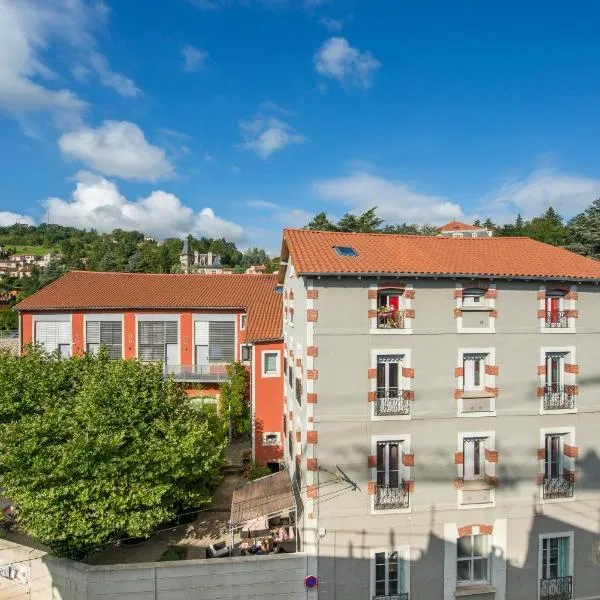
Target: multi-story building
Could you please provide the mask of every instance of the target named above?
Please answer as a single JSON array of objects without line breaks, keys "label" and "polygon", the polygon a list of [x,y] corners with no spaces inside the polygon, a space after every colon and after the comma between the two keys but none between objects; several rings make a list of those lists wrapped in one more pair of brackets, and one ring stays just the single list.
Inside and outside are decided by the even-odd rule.
[{"label": "multi-story building", "polygon": [[180,262],[182,270],[186,274],[230,274],[233,269],[226,267],[222,267],[220,255],[216,255],[211,252],[201,253],[198,251],[192,251],[189,244],[189,237],[184,240],[182,251],[180,255]]},{"label": "multi-story building", "polygon": [[227,379],[227,365],[234,361],[244,362],[250,373],[250,399],[253,416],[253,453],[257,462],[277,468],[282,456],[282,339],[281,324],[282,300],[276,276],[225,275],[221,276],[143,274],[72,271],[18,304],[20,345],[23,349],[29,344],[40,345],[65,357],[98,351],[100,345],[107,346],[111,359],[136,359],[146,362],[163,362],[165,373],[181,384],[190,396],[217,397],[221,383]]},{"label": "multi-story building", "polygon": [[482,226],[471,225],[454,220],[437,228],[438,235],[445,237],[449,237],[460,238],[464,237],[469,238],[483,238],[492,237],[493,231]]},{"label": "multi-story building", "polygon": [[284,288],[284,348],[286,457],[301,501],[304,549],[316,559],[311,568],[319,577],[318,598],[393,600],[563,600],[600,598],[600,468],[599,415],[600,263],[526,238],[455,238],[285,230],[280,278]]}]

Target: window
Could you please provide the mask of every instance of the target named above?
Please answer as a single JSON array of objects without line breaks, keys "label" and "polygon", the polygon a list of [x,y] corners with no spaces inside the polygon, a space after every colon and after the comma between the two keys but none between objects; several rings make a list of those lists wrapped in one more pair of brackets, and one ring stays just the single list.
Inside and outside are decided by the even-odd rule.
[{"label": "window", "polygon": [[487,356],[486,354],[472,354],[468,353],[463,355],[463,388],[465,392],[472,391],[483,391],[485,388],[485,363]]},{"label": "window", "polygon": [[301,405],[302,403],[302,396],[303,392],[302,383],[302,379],[297,377],[295,383],[295,397],[298,404]]},{"label": "window", "polygon": [[468,288],[463,290],[462,295],[462,308],[474,308],[483,307],[485,304],[485,290],[478,288]]},{"label": "window", "polygon": [[58,352],[61,358],[68,358],[71,354],[71,323],[69,319],[62,321],[37,321],[35,324],[35,344],[41,346],[48,352]]},{"label": "window", "polygon": [[465,480],[474,480],[485,479],[485,447],[486,437],[465,437],[463,440],[463,455],[464,459],[463,468],[464,470],[463,475]]},{"label": "window", "polygon": [[565,292],[562,290],[550,290],[545,293],[544,306],[545,320],[544,324],[546,328],[563,328],[568,327],[568,319],[564,307],[564,300]]},{"label": "window", "polygon": [[547,434],[545,437],[545,462],[544,469],[546,478],[557,478],[562,476],[562,468],[563,444],[564,434]]},{"label": "window", "polygon": [[403,415],[410,414],[410,401],[403,399],[402,384],[402,356],[392,355],[381,355],[377,357],[377,383],[375,409],[375,416]]},{"label": "window", "polygon": [[267,433],[263,433],[263,446],[274,446],[280,444],[280,434],[277,432],[269,432]]},{"label": "window", "polygon": [[403,309],[404,307],[403,298],[404,290],[390,290],[388,291],[379,291],[378,296],[377,325],[378,328],[388,329],[387,328],[401,329],[405,327],[404,318],[405,313]]},{"label": "window", "polygon": [[207,321],[195,320],[194,325],[195,365],[205,365],[211,363],[229,363],[235,361],[235,325],[234,321]]},{"label": "window", "polygon": [[461,238],[463,237],[463,233],[461,232],[453,232],[452,234],[452,238]]},{"label": "window", "polygon": [[122,344],[122,321],[86,321],[86,351],[91,354],[96,354],[101,346],[107,346],[110,360],[117,360],[122,359],[123,355]]},{"label": "window", "polygon": [[381,551],[374,554],[374,600],[393,597],[399,600],[403,600],[407,599],[408,587],[406,579],[407,563],[401,553],[397,551]]},{"label": "window", "polygon": [[574,496],[575,482],[574,475],[575,459],[571,457],[576,456],[576,447],[567,444],[569,434],[552,432],[544,435],[544,462],[543,467],[544,471],[541,477],[542,491],[542,496],[544,500],[551,499],[570,498]]},{"label": "window", "polygon": [[246,324],[247,316],[245,313],[241,313],[243,314],[240,314],[240,328],[241,330],[245,330],[246,328]]},{"label": "window", "polygon": [[179,363],[178,350],[178,321],[140,321],[138,324],[138,356],[141,361],[146,362],[151,362],[162,361],[170,365],[175,365]]},{"label": "window", "polygon": [[354,257],[358,256],[358,252],[352,247],[342,246],[334,246],[334,249],[336,253],[340,256],[347,257]]},{"label": "window", "polygon": [[570,600],[572,597],[572,550],[573,538],[572,534],[558,534],[556,535],[542,535],[540,541],[540,556],[539,560],[540,576],[540,600],[553,600],[557,598],[561,600]]},{"label": "window", "polygon": [[274,377],[279,376],[280,364],[279,366],[280,356],[279,352],[264,351],[262,355],[263,357],[263,377]]},{"label": "window", "polygon": [[400,462],[401,442],[397,441],[391,441],[387,442],[377,442],[377,485],[386,487],[397,488],[400,482],[399,474]]},{"label": "window", "polygon": [[458,538],[457,543],[457,583],[462,584],[481,583],[489,581],[490,565],[490,544],[489,535],[469,535]]},{"label": "window", "polygon": [[241,347],[241,361],[244,362],[250,362],[251,360],[251,349],[252,349],[251,345],[247,344],[243,344]]},{"label": "window", "polygon": [[562,391],[564,383],[564,363],[565,353],[546,353],[546,390],[552,392],[557,392]]},{"label": "window", "polygon": [[293,390],[294,386],[293,359],[289,362],[288,369],[288,381],[289,387]]},{"label": "window", "polygon": [[284,348],[283,368],[283,372],[284,378],[288,376],[288,363],[287,354]]}]

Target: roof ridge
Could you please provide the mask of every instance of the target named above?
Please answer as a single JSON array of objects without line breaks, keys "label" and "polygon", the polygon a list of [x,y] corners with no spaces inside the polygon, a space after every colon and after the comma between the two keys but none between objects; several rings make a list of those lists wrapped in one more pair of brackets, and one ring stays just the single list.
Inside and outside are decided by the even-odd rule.
[{"label": "roof ridge", "polygon": [[544,242],[540,242],[528,236],[498,236],[475,238],[456,238],[434,235],[412,234],[405,234],[382,232],[350,232],[334,231],[316,230],[297,228],[285,228],[283,233],[290,232],[299,232],[313,234],[342,235],[357,236],[376,236],[395,237],[415,239],[429,239],[450,240],[456,242],[475,240],[485,241],[496,240],[525,239],[552,246]]}]

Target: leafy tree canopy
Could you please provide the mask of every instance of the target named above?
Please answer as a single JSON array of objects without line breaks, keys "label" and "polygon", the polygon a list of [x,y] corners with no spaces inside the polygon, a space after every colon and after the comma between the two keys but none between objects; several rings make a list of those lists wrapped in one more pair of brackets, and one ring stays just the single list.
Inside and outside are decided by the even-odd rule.
[{"label": "leafy tree canopy", "polygon": [[145,365],[136,361],[110,361],[104,349],[97,357],[85,356],[62,360],[31,348],[24,357],[14,357],[6,353],[0,354],[0,486],[18,507],[18,518],[27,532],[52,548],[57,555],[79,558],[120,538],[146,536],[158,525],[170,519],[179,511],[193,509],[210,501],[212,492],[219,480],[224,448],[223,425],[214,418],[192,409],[183,391],[172,381],[164,379],[160,365]]}]

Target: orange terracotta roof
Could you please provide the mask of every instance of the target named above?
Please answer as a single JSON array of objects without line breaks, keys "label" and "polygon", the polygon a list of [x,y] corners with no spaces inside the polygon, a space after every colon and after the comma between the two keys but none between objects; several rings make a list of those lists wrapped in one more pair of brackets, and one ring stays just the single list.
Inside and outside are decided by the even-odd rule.
[{"label": "orange terracotta roof", "polygon": [[[600,280],[600,262],[568,251],[523,237],[461,238],[380,234],[344,233],[285,229],[281,256],[284,262],[290,256],[296,272],[300,274],[386,274],[456,276],[476,276],[581,280],[585,279]],[[335,250],[335,246],[353,247],[357,253],[356,257],[341,257]],[[284,273],[283,267],[280,271],[280,281]]]},{"label": "orange terracotta roof", "polygon": [[455,220],[450,222],[437,228],[437,232],[460,231],[476,231],[485,229],[485,228],[463,223]]},{"label": "orange terracotta roof", "polygon": [[282,335],[282,295],[274,289],[277,284],[277,275],[266,275],[259,277],[244,274],[220,275],[144,274],[79,271],[71,271],[15,306],[18,311],[75,310],[93,310],[190,309],[213,308],[247,309],[247,338],[252,341],[280,339]]}]

